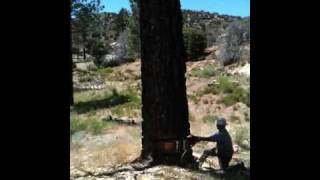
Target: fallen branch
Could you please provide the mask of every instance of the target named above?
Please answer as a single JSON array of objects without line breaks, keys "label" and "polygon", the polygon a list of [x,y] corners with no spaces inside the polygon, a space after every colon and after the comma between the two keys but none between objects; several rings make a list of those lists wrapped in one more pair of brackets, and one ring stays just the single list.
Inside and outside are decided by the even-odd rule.
[{"label": "fallen branch", "polygon": [[114,122],[120,124],[130,125],[133,126],[137,126],[141,124],[141,122],[137,120],[133,119],[129,119],[113,118],[113,117],[109,115],[109,116],[101,120],[108,122],[108,121],[110,122]]}]

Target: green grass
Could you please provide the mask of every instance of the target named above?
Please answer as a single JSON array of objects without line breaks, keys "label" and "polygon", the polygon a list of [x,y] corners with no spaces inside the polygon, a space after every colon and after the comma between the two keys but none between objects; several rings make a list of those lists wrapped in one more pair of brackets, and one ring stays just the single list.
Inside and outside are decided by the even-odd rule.
[{"label": "green grass", "polygon": [[226,105],[226,106],[230,106],[238,102],[242,102],[250,107],[250,91],[245,89],[242,87],[237,83],[231,81],[228,77],[221,75],[220,75],[217,80],[217,85],[209,86],[197,93],[198,96],[202,96],[206,94],[216,94],[214,95],[221,94],[222,98],[218,100],[218,103],[222,103]]},{"label": "green grass", "polygon": [[205,89],[200,92],[199,93],[200,96],[211,93],[213,94],[226,93],[232,93],[233,91],[238,85],[230,81],[228,77],[221,75],[217,78],[217,84],[215,85],[209,86],[205,88]]},{"label": "green grass", "polygon": [[208,116],[204,116],[202,119],[203,122],[205,123],[214,124],[215,122],[218,118],[217,116],[207,115]]},{"label": "green grass", "polygon": [[103,133],[101,132],[105,129],[113,128],[115,125],[115,123],[113,122],[109,122],[94,120],[96,121],[92,121],[90,124],[89,129],[90,127],[89,131],[94,134],[98,134]]},{"label": "green grass", "polygon": [[111,96],[113,92],[112,93],[112,89],[108,88],[107,89],[92,91],[88,91],[76,92],[74,93],[74,97],[75,103],[84,102],[90,101],[103,99],[103,98]]},{"label": "green grass", "polygon": [[250,95],[249,91],[247,91],[241,87],[236,87],[234,91],[232,91],[232,93],[227,94],[221,99],[218,101],[220,102],[226,105],[226,106],[230,106],[238,102],[242,102],[248,106],[250,107]]},{"label": "green grass", "polygon": [[124,90],[119,92],[115,89],[106,89],[98,91],[89,91],[79,92],[74,94],[75,100],[75,104],[73,107],[72,112],[70,118],[70,130],[71,135],[79,131],[84,131],[96,134],[102,133],[106,129],[114,127],[115,123],[111,121],[102,121],[102,119],[97,112],[100,109],[105,109],[110,108],[111,112],[118,115],[125,116],[132,116],[134,112],[141,109],[141,98],[136,88],[128,87]]},{"label": "green grass", "polygon": [[193,114],[189,111],[189,121],[195,121],[195,118]]},{"label": "green grass", "polygon": [[107,67],[105,68],[100,68],[96,70],[96,74],[97,73],[101,75],[108,75],[112,73],[113,73],[113,69],[111,67]]},{"label": "green grass", "polygon": [[216,95],[220,93],[220,91],[216,88],[218,87],[212,86],[207,86],[209,87],[205,87],[202,91],[197,92],[197,96],[201,96],[200,97],[206,94],[212,94]]},{"label": "green grass", "polygon": [[211,77],[217,75],[217,71],[215,69],[213,65],[209,65],[207,66],[203,69],[195,68],[191,70],[191,76],[198,77],[206,78]]},{"label": "green grass", "polygon": [[141,108],[141,98],[136,89],[129,87],[125,90],[120,93],[124,95],[128,98],[128,102],[125,103],[111,108],[112,115],[113,114],[120,116],[123,116],[128,115],[126,116],[131,116],[133,115],[133,111],[142,109]]},{"label": "green grass", "polygon": [[70,118],[70,133],[71,135],[75,133],[75,132],[82,131],[86,130],[88,128],[88,124],[82,120],[78,118],[73,115]]},{"label": "green grass", "polygon": [[87,113],[88,118],[89,117],[93,117],[96,116],[96,111],[91,111]]},{"label": "green grass", "polygon": [[127,115],[132,115],[134,110],[141,110],[141,98],[136,88],[128,87],[124,91],[119,92],[115,89],[106,89],[99,91],[91,91],[75,93],[74,95],[75,99],[75,104],[73,108],[75,112],[82,114],[83,113],[89,113],[86,115],[90,116],[94,115],[96,110],[110,108],[112,113],[120,116]]},{"label": "green grass", "polygon": [[110,121],[106,122],[106,121],[99,120],[99,119],[95,117],[87,118],[88,119],[79,118],[79,116],[75,114],[72,114],[70,120],[70,135],[72,135],[77,132],[82,131],[84,131],[89,132],[93,134],[97,134],[101,133],[104,129],[108,129],[114,127],[115,125],[115,123]]},{"label": "green grass", "polygon": [[195,104],[199,104],[197,103],[201,100],[200,99],[197,95],[198,94],[190,94],[192,95],[188,95],[188,99],[189,99],[195,103]]},{"label": "green grass", "polygon": [[76,97],[75,99],[74,110],[79,113],[85,113],[96,110],[101,109],[113,107],[122,104],[133,101],[132,99],[133,97],[129,94],[118,93],[116,89],[111,89],[113,90],[108,90],[100,91],[100,92],[91,96],[89,92],[80,95],[80,97],[78,96],[74,96]]}]

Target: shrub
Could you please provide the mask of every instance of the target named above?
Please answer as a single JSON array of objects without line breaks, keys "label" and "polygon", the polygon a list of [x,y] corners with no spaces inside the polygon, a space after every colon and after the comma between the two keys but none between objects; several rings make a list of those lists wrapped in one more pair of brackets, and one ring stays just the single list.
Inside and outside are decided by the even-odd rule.
[{"label": "shrub", "polygon": [[195,104],[199,104],[198,103],[200,100],[201,99],[196,96],[198,95],[191,94],[193,95],[188,95],[188,99],[192,100]]},{"label": "shrub", "polygon": [[87,75],[79,77],[79,82],[88,82],[93,80],[93,77],[89,75]]},{"label": "shrub", "polygon": [[192,69],[191,71],[191,75],[195,77],[201,77],[206,78],[214,76],[217,74],[215,69],[213,65],[210,65],[208,66],[201,70],[202,69],[196,68]]},{"label": "shrub", "polygon": [[203,122],[206,123],[214,124],[215,122],[218,118],[217,116],[207,115],[208,116],[204,116],[202,119]]},{"label": "shrub", "polygon": [[250,107],[250,92],[242,87],[238,84],[231,81],[226,77],[224,76],[219,76],[217,85],[210,86],[199,92],[197,95],[201,96],[205,94],[210,94],[208,93],[216,94],[223,93],[223,94],[222,98],[218,100],[218,103],[222,103],[226,105],[226,106],[230,106],[238,102],[242,102],[246,104],[246,105]]},{"label": "shrub", "polygon": [[184,28],[183,30],[184,42],[185,50],[187,57],[187,59],[196,59],[204,55],[204,50],[206,47],[206,36],[202,33],[195,29],[191,28]]},{"label": "shrub", "polygon": [[220,76],[218,79],[218,84],[219,84],[218,88],[219,88],[221,92],[226,93],[232,93],[233,91],[236,87],[236,85],[232,82],[225,76]]},{"label": "shrub", "polygon": [[246,56],[249,57],[246,49],[242,49],[243,46],[249,43],[250,43],[250,22],[244,21],[235,21],[228,26],[226,30],[226,33],[219,37],[218,39],[219,53],[217,54],[217,58],[225,65],[227,65],[240,61],[242,56]]},{"label": "shrub", "polygon": [[242,102],[246,104],[246,105],[250,107],[250,96],[249,92],[244,89],[241,87],[237,87],[232,93],[226,94],[223,98],[219,100],[219,103],[222,103],[226,105],[226,106],[230,106],[238,102]]},{"label": "shrub", "polygon": [[97,73],[104,75],[107,75],[112,73],[113,71],[114,70],[110,67],[105,67],[107,68],[101,68],[97,70]]},{"label": "shrub", "polygon": [[217,80],[217,84],[210,86],[207,87],[198,93],[198,95],[203,96],[201,95],[212,93],[212,94],[227,93],[232,93],[236,85],[231,82],[227,77],[220,75]]},{"label": "shrub", "polygon": [[243,141],[247,139],[249,139],[250,134],[249,133],[249,129],[247,127],[241,126],[243,127],[240,127],[237,129],[233,139],[235,143],[239,145],[240,146],[244,145],[243,144]]}]

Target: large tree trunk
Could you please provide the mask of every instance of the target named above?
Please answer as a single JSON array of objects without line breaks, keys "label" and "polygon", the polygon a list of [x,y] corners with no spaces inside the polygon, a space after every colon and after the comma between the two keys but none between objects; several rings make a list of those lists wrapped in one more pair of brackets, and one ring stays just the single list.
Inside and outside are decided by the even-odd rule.
[{"label": "large tree trunk", "polygon": [[[142,115],[143,119],[142,126],[142,158],[152,157],[154,161],[162,163],[167,162],[178,164],[179,159],[186,149],[175,152],[164,151],[163,148],[164,143],[168,142],[168,150],[170,142],[177,141],[182,142],[190,133],[190,127],[188,119],[188,109],[186,93],[185,76],[186,70],[182,31],[182,18],[179,0],[140,0],[139,4],[140,14],[141,61],[142,81]],[[188,151],[187,155],[191,160],[192,153],[192,149],[187,147]]]}]

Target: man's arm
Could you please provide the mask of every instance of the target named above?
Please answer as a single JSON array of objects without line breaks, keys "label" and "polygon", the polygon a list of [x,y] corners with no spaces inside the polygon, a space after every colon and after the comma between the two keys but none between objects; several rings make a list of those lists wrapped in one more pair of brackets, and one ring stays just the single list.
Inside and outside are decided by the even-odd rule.
[{"label": "man's arm", "polygon": [[217,142],[216,141],[215,134],[214,136],[206,137],[196,136],[192,136],[190,139],[193,145],[194,144],[195,144],[199,142],[200,141]]},{"label": "man's arm", "polygon": [[196,137],[198,141],[210,141],[210,142],[213,140],[209,137],[202,137],[198,136]]}]

